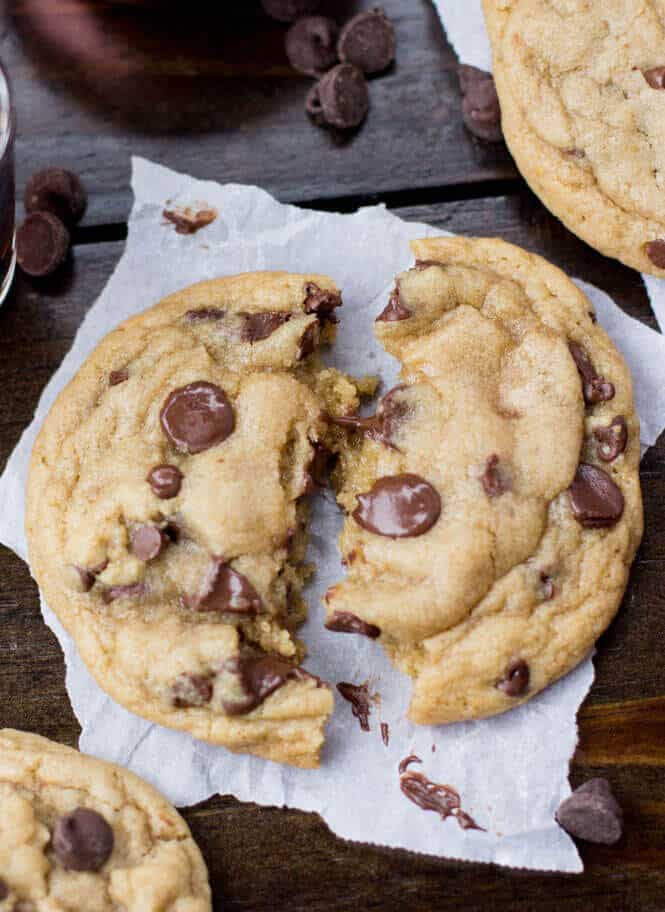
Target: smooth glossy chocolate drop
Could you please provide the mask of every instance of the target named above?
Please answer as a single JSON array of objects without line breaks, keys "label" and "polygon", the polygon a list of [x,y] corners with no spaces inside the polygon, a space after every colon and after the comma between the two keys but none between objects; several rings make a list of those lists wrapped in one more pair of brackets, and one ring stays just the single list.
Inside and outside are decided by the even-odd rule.
[{"label": "smooth glossy chocolate drop", "polygon": [[211,612],[228,613],[242,615],[254,615],[262,609],[262,602],[257,592],[245,576],[232,569],[229,564],[221,560],[215,560],[211,565],[203,582],[200,593],[193,597],[189,597],[185,600],[188,607],[192,610],[200,612]]},{"label": "smooth glossy chocolate drop", "polygon": [[620,489],[606,472],[590,464],[582,463],[578,467],[574,480],[569,490],[571,506],[575,519],[585,528],[600,528],[614,526],[622,516],[624,509],[624,498]]},{"label": "smooth glossy chocolate drop", "polygon": [[605,462],[612,462],[625,451],[628,439],[628,428],[626,420],[623,416],[616,416],[612,421],[609,426],[597,428],[594,432],[594,436],[598,442],[597,448],[597,452],[600,459]]},{"label": "smooth glossy chocolate drop", "polygon": [[279,328],[291,319],[292,315],[290,312],[270,311],[250,313],[242,313],[238,315],[243,318],[243,324],[241,334],[242,340],[252,343],[266,339],[271,335]]},{"label": "smooth glossy chocolate drop", "polygon": [[83,871],[99,871],[110,857],[114,846],[114,837],[112,829],[107,822],[98,812],[85,808],[78,808],[73,812],[57,819],[54,829],[52,840],[53,851],[59,863],[68,870]]},{"label": "smooth glossy chocolate drop", "polygon": [[133,554],[140,560],[144,562],[148,562],[157,558],[168,543],[169,539],[163,531],[156,526],[151,524],[147,524],[136,527],[133,531],[131,537],[131,549]]},{"label": "smooth glossy chocolate drop", "polygon": [[328,322],[337,323],[338,321],[334,313],[334,310],[342,306],[342,300],[340,292],[327,290],[320,288],[316,283],[310,282],[305,284],[304,289],[305,297],[303,305],[305,313],[310,314],[316,314],[321,324]]},{"label": "smooth glossy chocolate drop", "polygon": [[426,533],[438,520],[441,512],[441,499],[435,488],[417,474],[400,474],[379,479],[370,491],[357,496],[358,505],[352,515],[358,524],[372,533],[394,538],[413,537]]},{"label": "smooth glossy chocolate drop", "polygon": [[280,657],[271,655],[239,656],[228,659],[223,664],[219,672],[222,704],[228,715],[238,715],[250,712],[290,679],[303,679],[310,676]]},{"label": "smooth glossy chocolate drop", "polygon": [[583,392],[585,403],[590,406],[597,403],[611,400],[615,394],[614,385],[598,374],[585,349],[577,343],[570,341],[569,349],[582,380]]},{"label": "smooth glossy chocolate drop", "polygon": [[372,639],[380,637],[381,631],[379,627],[363,620],[350,612],[335,611],[325,624],[326,629],[332,632],[349,633],[362,635]]},{"label": "smooth glossy chocolate drop", "polygon": [[199,453],[218,444],[227,438],[234,430],[235,421],[231,405],[225,393],[220,387],[206,381],[198,381],[175,390],[167,398],[160,415],[161,424],[165,434],[178,451],[193,454]]},{"label": "smooth glossy chocolate drop", "polygon": [[522,695],[527,691],[530,680],[530,670],[528,665],[524,660],[520,659],[510,663],[506,669],[504,677],[495,686],[509,697],[517,697]]},{"label": "smooth glossy chocolate drop", "polygon": [[172,465],[164,464],[154,467],[150,472],[147,479],[155,495],[161,499],[170,499],[177,496],[181,487],[183,476],[179,469]]}]

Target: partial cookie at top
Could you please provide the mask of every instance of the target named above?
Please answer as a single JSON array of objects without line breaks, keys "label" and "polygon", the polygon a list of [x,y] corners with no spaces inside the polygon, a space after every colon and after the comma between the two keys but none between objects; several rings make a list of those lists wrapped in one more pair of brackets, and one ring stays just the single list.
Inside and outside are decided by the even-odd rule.
[{"label": "partial cookie at top", "polygon": [[327,277],[260,273],[201,283],[169,297],[152,309],[124,323],[101,343],[54,405],[35,446],[28,487],[27,528],[32,570],[48,601],[74,638],[93,675],[111,696],[137,714],[229,748],[303,766],[315,766],[332,697],[329,688],[299,667],[305,651],[295,632],[307,613],[300,592],[309,571],[304,562],[307,510],[305,501],[328,431],[323,415],[348,410],[359,403],[355,386],[338,373],[324,368],[315,350],[333,337],[340,294]]},{"label": "partial cookie at top", "polygon": [[578,0],[564,4],[548,0],[484,0],[483,5],[493,49],[494,73],[501,106],[504,135],[519,168],[536,194],[573,232],[601,252],[643,272],[665,277],[665,211],[663,200],[665,165],[665,93],[661,75],[665,62],[665,18],[662,7],[653,0],[626,0],[611,4]]},{"label": "partial cookie at top", "polygon": [[10,910],[79,910],[87,912],[111,912],[119,908],[131,912],[208,912],[213,908],[205,864],[184,820],[156,790],[130,772],[32,734],[5,729],[0,731],[0,908]]},{"label": "partial cookie at top", "polygon": [[421,724],[433,724],[489,716],[528,700],[583,659],[617,612],[642,532],[642,509],[639,482],[639,431],[628,368],[603,330],[594,321],[589,302],[564,274],[540,258],[501,241],[442,238],[414,242],[415,267],[399,276],[387,307],[377,320],[375,332],[387,351],[402,362],[401,383],[384,397],[374,417],[335,419],[339,438],[338,498],[347,514],[340,544],[349,575],[327,592],[328,629],[377,638],[401,670],[415,678],[409,717]]}]

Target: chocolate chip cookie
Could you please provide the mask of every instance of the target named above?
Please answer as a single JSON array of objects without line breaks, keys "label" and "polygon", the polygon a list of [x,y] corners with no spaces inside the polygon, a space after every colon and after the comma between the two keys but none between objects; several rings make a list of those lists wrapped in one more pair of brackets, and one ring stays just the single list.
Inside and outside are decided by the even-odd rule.
[{"label": "chocolate chip cookie", "polygon": [[193,285],[119,327],[101,343],[54,405],[35,446],[28,485],[27,530],[32,570],[49,603],[74,638],[93,676],[112,697],[139,715],[231,749],[301,766],[316,766],[325,722],[334,702],[329,688],[299,667],[305,651],[294,633],[307,612],[300,591],[309,571],[304,563],[307,511],[304,496],[316,487],[318,469],[325,458],[326,413],[342,413],[358,404],[357,387],[340,374],[321,365],[316,349],[333,338],[340,293],[326,277],[262,272]]},{"label": "chocolate chip cookie", "polygon": [[379,340],[402,364],[401,383],[386,394],[372,417],[351,414],[336,420],[340,458],[334,477],[346,516],[340,546],[349,575],[326,593],[328,629],[378,639],[399,668],[415,679],[409,717],[419,724],[436,724],[495,715],[529,699],[581,661],[617,612],[643,528],[639,473],[639,431],[628,368],[604,331],[596,324],[590,303],[563,273],[540,258],[501,241],[445,238],[415,241],[416,266],[397,277],[395,288],[375,327]]},{"label": "chocolate chip cookie", "polygon": [[612,5],[578,0],[562,4],[553,0],[484,0],[483,6],[493,48],[495,80],[501,105],[504,135],[519,168],[535,193],[573,232],[601,252],[644,272],[665,277],[665,211],[663,204],[665,93],[665,21],[662,6],[652,0],[623,0]]},{"label": "chocolate chip cookie", "polygon": [[0,905],[3,910],[85,910],[89,912],[108,912],[119,908],[131,912],[209,912],[212,908],[206,866],[184,820],[156,790],[130,772],[32,734],[5,729],[0,731]]}]

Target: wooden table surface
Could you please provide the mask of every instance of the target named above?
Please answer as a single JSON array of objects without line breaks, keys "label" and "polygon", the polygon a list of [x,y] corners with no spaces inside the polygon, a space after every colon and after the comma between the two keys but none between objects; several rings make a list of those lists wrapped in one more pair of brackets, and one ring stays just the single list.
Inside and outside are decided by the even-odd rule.
[{"label": "wooden table surface", "polygon": [[[57,276],[37,283],[20,276],[0,315],[0,469],[29,422],[41,391],[67,350],[84,315],[120,257],[130,202],[130,154],[141,154],[201,178],[257,183],[284,201],[344,211],[382,199],[401,216],[462,233],[495,234],[543,254],[571,273],[605,288],[628,313],[655,327],[640,276],[592,251],[553,219],[523,185],[504,146],[478,143],[466,133],[460,115],[454,57],[428,0],[383,0],[397,26],[398,64],[388,76],[371,84],[371,114],[364,128],[344,142],[310,125],[302,112],[308,81],[290,70],[282,54],[282,27],[263,17],[253,2],[205,4],[195,0],[150,12],[89,0],[5,0],[0,5],[0,55],[12,75],[18,112],[17,167],[19,195],[31,171],[55,163],[80,173],[91,193],[88,213],[76,232],[73,256]],[[598,647],[597,679],[579,717],[580,744],[570,771],[575,784],[595,774],[609,777],[626,812],[626,834],[615,848],[581,845],[584,875],[536,874],[448,861],[342,842],[314,814],[242,804],[229,797],[218,797],[184,812],[209,866],[216,907],[231,912],[362,910],[498,909],[525,910],[665,910],[665,664],[662,660],[665,595],[661,580],[665,562],[665,445],[661,441],[641,463],[647,527],[622,610]],[[0,547],[0,726],[22,727],[75,746],[79,730],[66,695],[62,655],[54,637],[42,622],[36,588],[24,563]]]}]

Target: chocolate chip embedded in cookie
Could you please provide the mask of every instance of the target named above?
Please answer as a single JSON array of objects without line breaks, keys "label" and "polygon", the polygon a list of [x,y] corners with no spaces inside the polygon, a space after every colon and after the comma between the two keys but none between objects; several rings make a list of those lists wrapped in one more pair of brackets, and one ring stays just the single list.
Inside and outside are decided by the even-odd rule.
[{"label": "chocolate chip embedded in cookie", "polygon": [[130,772],[32,734],[5,729],[0,731],[0,754],[3,764],[0,798],[4,822],[0,830],[0,856],[3,865],[0,880],[0,902],[10,910],[55,909],[99,910],[109,908],[144,910],[160,908],[185,908],[190,912],[211,912],[212,904],[206,866],[184,820],[156,790]]},{"label": "chocolate chip embedded in cookie", "polygon": [[[27,523],[32,565],[50,603],[74,638],[89,668],[112,697],[136,714],[216,744],[299,766],[316,767],[325,724],[334,704],[329,690],[304,674],[292,672],[306,653],[296,631],[307,615],[302,590],[309,572],[305,562],[308,491],[321,481],[333,434],[324,415],[353,412],[359,403],[358,385],[321,362],[318,347],[333,340],[342,295],[327,276],[259,273],[206,282],[177,293],[127,323],[104,340],[54,406],[36,444],[29,485]],[[220,676],[227,660],[244,655],[268,655],[287,665],[287,685],[263,693],[254,707],[230,718]],[[120,369],[128,375],[122,384],[110,385],[109,374]]]},{"label": "chocolate chip embedded in cookie", "polygon": [[347,576],[325,594],[327,628],[361,633],[363,624],[380,634],[379,642],[398,667],[415,679],[409,717],[420,724],[437,724],[498,714],[529,699],[584,659],[619,607],[643,526],[639,483],[639,430],[628,369],[604,331],[590,320],[588,299],[558,270],[536,256],[497,240],[442,238],[414,242],[415,266],[397,276],[398,304],[409,312],[409,319],[376,321],[375,331],[388,353],[402,361],[401,383],[374,416],[347,415],[333,419],[336,427],[350,432],[340,443],[339,463],[333,478],[346,518],[339,545],[347,559]]}]

